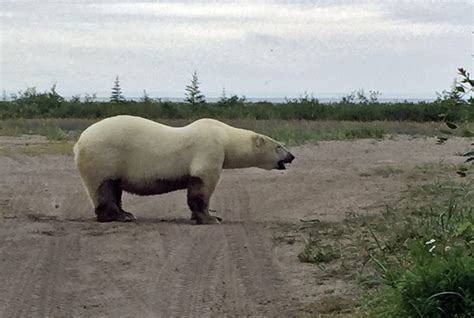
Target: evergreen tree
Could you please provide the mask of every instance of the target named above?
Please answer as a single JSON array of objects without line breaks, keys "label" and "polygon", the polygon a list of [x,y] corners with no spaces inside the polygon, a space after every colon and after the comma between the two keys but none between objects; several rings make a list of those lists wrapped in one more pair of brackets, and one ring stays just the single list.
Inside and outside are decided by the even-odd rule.
[{"label": "evergreen tree", "polygon": [[124,96],[122,94],[118,75],[116,78],[114,82],[114,86],[113,86],[111,95],[110,100],[110,102],[119,103],[124,102],[125,100]]},{"label": "evergreen tree", "polygon": [[225,106],[226,105],[228,100],[227,95],[225,88],[223,88],[221,97],[219,99],[217,102],[217,104],[221,106]]},{"label": "evergreen tree", "polygon": [[153,101],[153,99],[149,97],[148,92],[147,94],[146,90],[143,90],[143,95],[140,99],[140,102],[145,103],[152,103]]},{"label": "evergreen tree", "polygon": [[185,96],[186,94],[186,101],[193,105],[205,103],[205,97],[201,92],[199,88],[200,83],[198,79],[197,73],[198,72],[194,71],[190,85],[187,85],[185,89],[186,91]]}]

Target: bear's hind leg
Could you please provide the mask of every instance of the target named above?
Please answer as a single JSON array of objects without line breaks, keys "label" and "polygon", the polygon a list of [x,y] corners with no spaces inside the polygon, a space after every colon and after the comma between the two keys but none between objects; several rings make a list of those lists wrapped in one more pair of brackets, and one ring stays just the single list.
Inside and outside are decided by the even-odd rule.
[{"label": "bear's hind leg", "polygon": [[120,181],[116,180],[105,180],[100,186],[97,192],[98,200],[98,205],[95,209],[96,216],[99,222],[110,222],[112,221],[127,222],[135,220],[135,217],[131,213],[124,211],[121,207],[121,200],[122,190],[120,187]]},{"label": "bear's hind leg", "polygon": [[122,207],[122,195],[123,191],[120,185],[119,181],[114,181],[118,184],[113,186],[115,201],[118,207],[122,213],[130,217],[132,221],[136,219],[133,215],[132,213],[125,211]]}]

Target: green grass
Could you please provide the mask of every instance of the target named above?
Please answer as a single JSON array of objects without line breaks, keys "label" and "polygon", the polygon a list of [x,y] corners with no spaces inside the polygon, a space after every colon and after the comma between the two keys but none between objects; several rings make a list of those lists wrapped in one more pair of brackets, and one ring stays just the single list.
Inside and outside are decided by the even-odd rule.
[{"label": "green grass", "polygon": [[376,176],[380,176],[386,178],[390,177],[390,176],[402,174],[404,171],[401,169],[396,167],[390,166],[383,166],[375,168],[370,172],[366,172],[359,174],[362,177]]},{"label": "green grass", "polygon": [[21,154],[21,155],[30,156],[57,155],[72,155],[72,151],[73,143],[64,141],[57,142],[53,142],[36,144],[16,146],[6,147],[0,147],[0,156],[9,156]]},{"label": "green grass", "polygon": [[59,119],[12,119],[0,121],[0,135],[9,136],[19,136],[24,134],[29,135],[38,135],[45,136],[48,140],[57,141],[61,141],[71,139],[80,131],[86,128],[93,121],[81,120]]},{"label": "green grass", "polygon": [[472,177],[462,178],[455,178],[456,166],[438,165],[421,166],[414,171],[414,180],[420,175],[428,173],[436,176],[437,181],[409,187],[405,193],[405,198],[399,205],[385,208],[380,214],[367,216],[353,216],[340,223],[311,222],[301,227],[301,231],[307,236],[306,245],[299,255],[301,261],[317,264],[323,271],[328,279],[341,279],[358,285],[360,294],[365,295],[360,299],[358,308],[353,308],[351,314],[361,316],[392,317],[470,317],[467,312],[474,313],[474,181]]},{"label": "green grass", "polygon": [[306,245],[304,249],[298,256],[298,257],[301,262],[314,263],[327,263],[332,261],[341,258],[341,250],[333,244],[320,244],[320,241],[316,238],[310,236],[309,241]]},{"label": "green grass", "polygon": [[[381,139],[387,136],[398,134],[407,134],[417,136],[437,136],[442,123],[393,122],[387,121],[361,122],[345,121],[318,121],[296,120],[264,120],[242,119],[225,119],[224,122],[234,126],[253,130],[270,136],[289,145],[305,143],[315,143],[326,140],[348,140],[364,138]],[[64,119],[14,119],[0,120],[0,135],[17,136],[24,134],[45,136],[50,140],[56,141],[69,140],[75,140],[82,131],[99,119],[77,119],[68,118]],[[193,121],[182,119],[158,119],[159,122],[173,126],[183,126]],[[462,129],[458,129],[455,133],[462,135]],[[472,125],[468,123],[461,127],[467,128]]]}]

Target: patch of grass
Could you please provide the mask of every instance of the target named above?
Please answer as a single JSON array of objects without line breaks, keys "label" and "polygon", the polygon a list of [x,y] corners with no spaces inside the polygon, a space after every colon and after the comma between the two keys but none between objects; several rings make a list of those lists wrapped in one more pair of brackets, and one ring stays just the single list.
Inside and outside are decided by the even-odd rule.
[{"label": "patch of grass", "polygon": [[342,132],[344,137],[343,139],[354,139],[369,138],[373,138],[380,139],[384,137],[385,131],[383,128],[375,127],[368,127],[364,126],[359,128],[346,130]]},{"label": "patch of grass", "polygon": [[[457,167],[444,165],[420,166],[418,173],[437,173],[437,181],[408,188],[405,194],[405,200],[395,207],[386,207],[382,214],[360,217],[354,216],[341,223],[334,224],[312,223],[302,229],[309,238],[300,256],[300,261],[313,262],[323,269],[328,279],[338,278],[357,283],[361,292],[366,294],[359,308],[352,311],[354,315],[362,315],[384,317],[469,317],[468,313],[474,313],[474,260],[473,256],[474,234],[474,182],[473,178],[451,179]],[[338,257],[333,257],[336,246]]]},{"label": "patch of grass", "polygon": [[[307,143],[315,143],[326,140],[349,140],[365,138],[379,139],[396,134],[408,134],[418,136],[436,136],[439,132],[439,123],[394,122],[386,121],[361,122],[349,121],[318,121],[296,120],[266,120],[244,119],[223,119],[223,121],[233,126],[252,130],[272,137],[288,145]],[[0,121],[0,135],[17,136],[24,134],[45,136],[50,140],[75,140],[84,129],[100,119],[76,119],[72,118],[56,119],[11,119]],[[156,121],[172,126],[180,127],[190,123],[192,119],[156,119]],[[463,135],[462,130],[458,130],[457,135]]]},{"label": "patch of grass", "polygon": [[31,156],[54,155],[72,155],[73,142],[51,142],[49,143],[35,144],[22,146],[8,147],[0,148],[0,155],[6,156],[10,156],[18,154],[22,155]]},{"label": "patch of grass", "polygon": [[15,120],[12,119],[8,120],[0,121],[0,135],[9,136],[32,135],[38,135],[45,136],[48,140],[57,141],[63,141],[72,139],[68,132],[73,131],[81,130],[87,127],[84,120],[76,120],[66,119],[62,120],[58,119],[19,119]]},{"label": "patch of grass", "polygon": [[340,250],[334,244],[318,245],[319,241],[310,237],[311,242],[307,243],[303,251],[298,255],[298,259],[302,262],[313,263],[327,263],[337,259],[341,258],[341,254]]},{"label": "patch of grass", "polygon": [[[354,317],[354,315],[350,313],[352,308],[358,305],[354,300],[341,297],[337,295],[329,295],[321,298],[317,303],[304,306],[300,309],[303,313],[302,317],[306,317],[308,318],[312,317],[316,318],[325,317]],[[314,308],[317,308],[317,312],[314,311]]]},{"label": "patch of grass", "polygon": [[384,177],[384,178],[403,173],[403,170],[392,166],[386,166],[384,167],[379,167],[374,169],[374,175]]},{"label": "patch of grass", "polygon": [[35,134],[44,136],[49,140],[58,141],[65,140],[69,139],[68,135],[65,131],[60,128],[54,127],[42,127],[32,134]]},{"label": "patch of grass", "polygon": [[466,128],[464,128],[460,130],[460,136],[465,137],[474,137],[474,133],[473,131]]},{"label": "patch of grass", "polygon": [[391,176],[394,175],[402,174],[404,171],[401,169],[396,167],[390,166],[383,166],[375,168],[372,171],[360,173],[359,176],[363,177],[376,176],[380,176],[386,178]]}]

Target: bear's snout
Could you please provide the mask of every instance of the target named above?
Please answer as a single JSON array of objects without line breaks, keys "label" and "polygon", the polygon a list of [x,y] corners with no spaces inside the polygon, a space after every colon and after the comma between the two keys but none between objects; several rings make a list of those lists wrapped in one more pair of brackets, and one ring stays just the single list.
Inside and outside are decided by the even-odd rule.
[{"label": "bear's snout", "polygon": [[284,161],[286,163],[291,163],[295,158],[296,157],[292,154],[288,152],[288,153]]},{"label": "bear's snout", "polygon": [[279,161],[278,161],[276,169],[280,170],[284,170],[286,169],[285,164],[287,163],[291,163],[295,158],[295,156],[288,152],[285,157],[285,158]]}]

